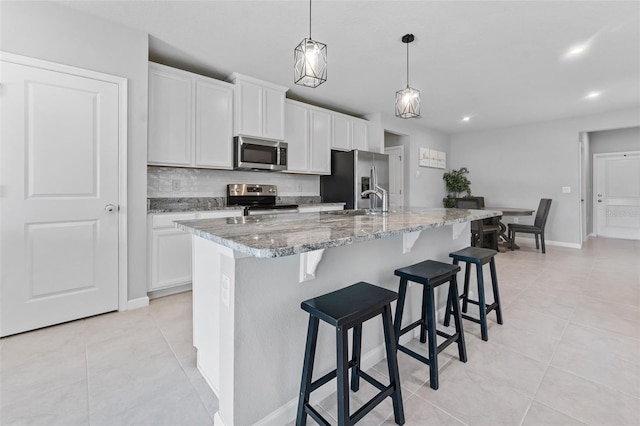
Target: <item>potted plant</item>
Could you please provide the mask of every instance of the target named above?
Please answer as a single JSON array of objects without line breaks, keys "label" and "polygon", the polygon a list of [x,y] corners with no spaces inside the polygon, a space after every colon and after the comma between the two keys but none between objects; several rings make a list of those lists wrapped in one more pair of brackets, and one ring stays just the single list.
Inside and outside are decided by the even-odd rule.
[{"label": "potted plant", "polygon": [[455,207],[455,198],[459,198],[461,193],[466,192],[466,196],[471,196],[470,181],[466,176],[469,172],[466,167],[462,167],[457,170],[451,170],[450,172],[444,173],[443,178],[445,182],[447,193],[447,197],[443,198],[443,204],[445,208],[451,208]]}]

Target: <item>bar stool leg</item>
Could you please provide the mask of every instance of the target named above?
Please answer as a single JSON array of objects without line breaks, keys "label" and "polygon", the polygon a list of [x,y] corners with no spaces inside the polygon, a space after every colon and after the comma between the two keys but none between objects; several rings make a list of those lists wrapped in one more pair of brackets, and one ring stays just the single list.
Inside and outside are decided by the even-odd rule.
[{"label": "bar stool leg", "polygon": [[319,321],[318,317],[310,316],[309,321],[303,368],[301,386],[296,421],[296,426],[305,426],[307,418],[305,407],[309,402],[309,397],[311,390],[312,377],[318,331]]},{"label": "bar stool leg", "polygon": [[491,273],[492,285],[494,297],[494,301],[496,304],[496,309],[497,321],[502,326],[503,322],[500,299],[499,293],[497,276],[495,264],[495,260],[493,257],[490,261],[490,269]]},{"label": "bar stool leg", "polygon": [[422,303],[425,307],[428,324],[427,323],[428,339],[429,364],[430,370],[430,387],[437,391],[439,385],[438,380],[437,342],[436,337],[436,330],[435,311],[434,294],[433,289],[429,286],[425,286],[425,303]]},{"label": "bar stool leg", "polygon": [[407,279],[401,278],[399,287],[398,298],[396,308],[394,323],[394,328],[395,342],[397,346],[399,340],[403,313],[406,294],[407,288]]},{"label": "bar stool leg", "polygon": [[362,324],[353,327],[353,347],[352,356],[355,363],[354,367],[351,370],[351,390],[355,392],[359,390],[360,367],[361,355]]},{"label": "bar stool leg", "polygon": [[[467,313],[468,311],[468,296],[469,292],[470,274],[470,266],[469,262],[465,262],[465,277],[463,295],[463,299],[462,312]],[[458,263],[458,259],[454,260],[454,264],[457,265]]]},{"label": "bar stool leg", "polygon": [[[466,346],[465,344],[461,313],[459,304],[455,303],[452,307],[456,331],[459,335],[457,341],[458,348],[459,354],[459,359],[463,362],[467,362]],[[449,298],[454,298],[454,301],[457,296],[457,279],[455,275],[453,275],[450,283],[449,292]]]},{"label": "bar stool leg", "polygon": [[387,305],[384,309],[382,316],[387,361],[389,374],[390,382],[394,389],[392,396],[392,400],[394,412],[394,419],[397,425],[402,425],[405,421],[402,400],[399,371],[397,361],[397,357],[396,338],[393,334],[393,325],[391,321],[391,312],[390,305]]},{"label": "bar stool leg", "polygon": [[423,285],[423,292],[422,311],[420,329],[420,342],[425,344],[427,337],[427,326],[428,322],[427,318],[428,312],[426,300],[430,297],[429,292],[426,285]]},{"label": "bar stool leg", "polygon": [[482,265],[476,262],[476,268],[478,288],[478,302],[480,321],[481,331],[481,335],[483,342],[488,340],[487,326],[486,311],[486,306],[484,288],[483,278]]},{"label": "bar stool leg", "polygon": [[336,330],[337,352],[337,369],[336,373],[337,379],[337,419],[339,425],[350,425],[349,400],[348,363],[348,329],[344,329],[343,327],[337,327]]},{"label": "bar stool leg", "polygon": [[457,288],[453,293],[450,288],[447,299],[445,310],[445,315],[443,321],[443,325],[447,328],[450,324],[450,318],[452,313],[453,303],[452,301],[454,300],[458,301]]}]

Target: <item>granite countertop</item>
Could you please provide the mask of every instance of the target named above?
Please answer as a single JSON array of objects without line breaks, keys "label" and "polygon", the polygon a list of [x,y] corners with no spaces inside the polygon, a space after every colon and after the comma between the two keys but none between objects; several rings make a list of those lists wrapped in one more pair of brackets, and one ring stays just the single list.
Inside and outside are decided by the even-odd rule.
[{"label": "granite countertop", "polygon": [[[189,212],[202,211],[231,210],[239,210],[244,208],[240,206],[226,206],[226,197],[169,197],[161,198],[147,198],[147,213]],[[346,203],[323,203],[316,200],[317,197],[309,196],[311,197],[280,197],[277,204],[296,204],[300,207],[331,206],[344,206]]]},{"label": "granite countertop", "polygon": [[432,208],[405,208],[385,214],[371,214],[363,210],[347,210],[316,213],[304,213],[292,215],[273,215],[251,216],[222,219],[206,219],[176,222],[177,228],[254,257],[270,258],[279,257],[388,237],[405,233],[434,228],[502,215],[500,211]]}]

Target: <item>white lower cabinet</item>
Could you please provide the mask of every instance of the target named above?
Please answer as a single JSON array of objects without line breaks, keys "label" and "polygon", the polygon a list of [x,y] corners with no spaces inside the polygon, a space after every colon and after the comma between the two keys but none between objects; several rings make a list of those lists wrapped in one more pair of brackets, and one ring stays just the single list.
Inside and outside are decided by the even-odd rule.
[{"label": "white lower cabinet", "polygon": [[192,283],[192,259],[191,234],[175,228],[173,221],[201,219],[234,217],[243,215],[241,210],[226,210],[224,211],[215,211],[180,213],[158,213],[148,215],[148,233],[149,237],[148,252],[149,278],[148,291],[162,290]]}]

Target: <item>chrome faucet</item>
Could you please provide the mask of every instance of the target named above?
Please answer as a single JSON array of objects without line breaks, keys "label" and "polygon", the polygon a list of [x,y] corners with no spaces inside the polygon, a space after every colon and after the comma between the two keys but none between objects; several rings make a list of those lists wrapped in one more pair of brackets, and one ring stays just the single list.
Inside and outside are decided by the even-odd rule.
[{"label": "chrome faucet", "polygon": [[375,189],[370,189],[365,191],[361,193],[361,196],[364,197],[368,195],[375,195],[381,200],[382,204],[382,212],[386,214],[389,210],[389,206],[388,191],[381,187],[375,184]]}]

